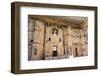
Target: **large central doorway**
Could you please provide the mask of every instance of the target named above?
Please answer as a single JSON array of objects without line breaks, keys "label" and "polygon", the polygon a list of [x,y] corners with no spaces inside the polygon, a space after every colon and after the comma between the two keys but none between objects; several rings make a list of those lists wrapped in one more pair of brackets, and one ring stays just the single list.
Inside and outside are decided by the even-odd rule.
[{"label": "large central doorway", "polygon": [[57,56],[57,46],[53,46],[53,51],[52,55],[53,57]]}]

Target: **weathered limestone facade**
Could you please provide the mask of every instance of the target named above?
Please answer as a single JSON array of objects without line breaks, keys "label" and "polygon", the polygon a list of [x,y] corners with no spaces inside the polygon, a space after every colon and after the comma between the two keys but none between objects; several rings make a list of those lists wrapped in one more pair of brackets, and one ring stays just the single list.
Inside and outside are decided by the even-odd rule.
[{"label": "weathered limestone facade", "polygon": [[45,41],[45,57],[48,59],[52,57],[58,57],[56,56],[60,57],[63,57],[64,56],[64,52],[63,41],[63,30],[59,28],[56,26],[47,26],[46,28]]},{"label": "weathered limestone facade", "polygon": [[28,53],[29,55],[28,60],[45,60],[56,59],[69,58],[74,57],[87,56],[88,54],[88,41],[87,24],[87,19],[83,19],[85,20],[79,25],[74,24],[72,23],[66,22],[66,23],[62,21],[60,21],[56,19],[56,20],[52,18],[51,18],[48,16],[29,16],[28,33]]}]

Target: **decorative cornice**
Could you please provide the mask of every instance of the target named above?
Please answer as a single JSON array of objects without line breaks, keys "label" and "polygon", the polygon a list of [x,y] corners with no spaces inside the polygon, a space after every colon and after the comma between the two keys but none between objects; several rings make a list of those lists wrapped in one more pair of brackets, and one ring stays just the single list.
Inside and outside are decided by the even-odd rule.
[{"label": "decorative cornice", "polygon": [[52,25],[50,26],[54,25],[52,26],[57,25],[59,27],[66,27],[71,26],[73,28],[77,29],[81,29],[83,28],[79,25],[78,25],[71,23],[60,20],[54,18],[49,16],[41,16],[37,15],[39,16],[35,15],[29,15],[29,17],[33,19],[42,21],[46,22],[47,25]]}]

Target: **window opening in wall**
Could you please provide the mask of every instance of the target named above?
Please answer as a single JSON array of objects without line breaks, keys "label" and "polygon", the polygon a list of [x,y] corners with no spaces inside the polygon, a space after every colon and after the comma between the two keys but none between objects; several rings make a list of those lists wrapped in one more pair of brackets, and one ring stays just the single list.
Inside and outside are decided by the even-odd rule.
[{"label": "window opening in wall", "polygon": [[61,42],[61,38],[59,38],[59,42]]},{"label": "window opening in wall", "polygon": [[33,42],[33,40],[29,41],[32,42]]},{"label": "window opening in wall", "polygon": [[49,36],[49,41],[51,41],[51,38]]}]

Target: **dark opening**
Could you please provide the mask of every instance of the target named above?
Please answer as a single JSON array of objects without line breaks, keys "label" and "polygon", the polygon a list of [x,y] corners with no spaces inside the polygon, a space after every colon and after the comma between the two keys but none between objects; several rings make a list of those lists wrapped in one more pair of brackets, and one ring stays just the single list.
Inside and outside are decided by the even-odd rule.
[{"label": "dark opening", "polygon": [[58,30],[55,28],[52,29],[52,34],[56,33],[54,34],[58,35]]},{"label": "dark opening", "polygon": [[85,33],[84,36],[85,38]]},{"label": "dark opening", "polygon": [[53,46],[53,52],[52,56],[57,56],[57,46]]},{"label": "dark opening", "polygon": [[33,42],[33,40],[29,41],[32,42]]},{"label": "dark opening", "polygon": [[51,38],[49,36],[49,41],[51,41]]},{"label": "dark opening", "polygon": [[61,42],[61,38],[59,38],[59,42]]},{"label": "dark opening", "polygon": [[57,51],[53,51],[53,56],[57,56]]},{"label": "dark opening", "polygon": [[76,47],[75,50],[76,56],[78,56],[78,52]]}]

